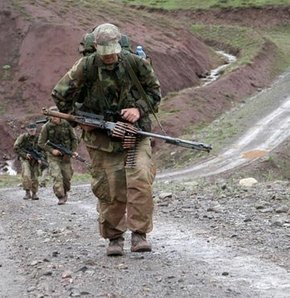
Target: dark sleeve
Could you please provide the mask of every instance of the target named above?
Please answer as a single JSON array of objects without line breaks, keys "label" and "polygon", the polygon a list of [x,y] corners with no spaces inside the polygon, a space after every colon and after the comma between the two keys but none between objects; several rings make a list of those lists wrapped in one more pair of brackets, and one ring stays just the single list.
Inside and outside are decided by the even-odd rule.
[{"label": "dark sleeve", "polygon": [[53,89],[51,94],[54,101],[56,105],[61,112],[71,112],[73,109],[74,102],[81,89],[83,85],[84,77],[83,70],[86,57],[83,57],[75,63],[71,69],[63,76]]}]

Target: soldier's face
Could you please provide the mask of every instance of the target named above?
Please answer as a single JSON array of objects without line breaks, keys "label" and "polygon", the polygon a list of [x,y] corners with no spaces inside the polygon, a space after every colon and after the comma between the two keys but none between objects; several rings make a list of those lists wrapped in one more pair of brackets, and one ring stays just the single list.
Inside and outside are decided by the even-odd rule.
[{"label": "soldier's face", "polygon": [[103,63],[108,65],[116,63],[118,60],[118,54],[112,54],[108,55],[104,55],[100,56],[100,60],[101,59]]},{"label": "soldier's face", "polygon": [[61,119],[57,117],[52,117],[51,120],[54,124],[59,124],[61,121]]},{"label": "soldier's face", "polygon": [[27,131],[29,135],[36,135],[36,128],[28,128]]}]

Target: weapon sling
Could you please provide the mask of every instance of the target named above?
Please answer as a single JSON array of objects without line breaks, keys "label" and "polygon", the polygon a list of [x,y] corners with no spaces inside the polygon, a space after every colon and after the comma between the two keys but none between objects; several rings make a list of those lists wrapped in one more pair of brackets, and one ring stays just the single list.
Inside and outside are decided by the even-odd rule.
[{"label": "weapon sling", "polygon": [[150,109],[150,110],[158,124],[158,125],[164,134],[167,135],[166,131],[165,131],[160,122],[148,98],[146,93],[145,93],[144,89],[141,84],[135,72],[132,67],[131,63],[129,60],[129,56],[125,56],[125,58],[124,60],[127,67],[126,67],[132,80],[139,92],[143,99],[148,105]]}]

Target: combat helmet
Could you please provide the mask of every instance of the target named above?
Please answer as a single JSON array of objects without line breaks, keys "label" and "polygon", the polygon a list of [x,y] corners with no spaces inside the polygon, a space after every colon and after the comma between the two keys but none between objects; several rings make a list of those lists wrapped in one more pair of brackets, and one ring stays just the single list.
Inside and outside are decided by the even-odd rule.
[{"label": "combat helmet", "polygon": [[[97,27],[97,26],[93,28],[89,31],[90,32],[84,34],[81,41],[78,49],[79,53],[83,55],[83,56],[87,56],[95,52],[96,50],[94,43],[95,43],[95,37],[93,32]],[[121,48],[130,52],[134,52],[132,50],[130,41],[127,35],[123,34],[122,33],[119,43],[121,47]]]}]

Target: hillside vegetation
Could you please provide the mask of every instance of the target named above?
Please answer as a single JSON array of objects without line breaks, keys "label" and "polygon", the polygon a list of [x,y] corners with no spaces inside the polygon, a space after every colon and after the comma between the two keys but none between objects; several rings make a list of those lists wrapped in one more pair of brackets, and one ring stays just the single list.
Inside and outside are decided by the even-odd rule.
[{"label": "hillside vegetation", "polygon": [[257,7],[263,7],[269,5],[275,5],[286,6],[290,4],[290,0],[209,0],[205,1],[193,0],[185,0],[181,1],[177,0],[144,0],[140,1],[130,0],[123,0],[124,3],[128,3],[134,5],[141,5],[171,10],[175,9],[186,10],[208,9],[213,8],[234,8]]},{"label": "hillside vegetation", "polygon": [[[160,80],[164,97],[160,110],[159,116],[166,131],[171,135],[212,143],[216,149],[220,148],[228,137],[239,132],[234,123],[229,129],[220,128],[221,134],[209,134],[208,125],[226,111],[236,106],[247,97],[267,86],[282,72],[289,66],[290,56],[290,1],[181,1],[120,1],[82,1],[72,0],[64,2],[53,0],[3,0],[0,5],[1,10],[0,17],[1,27],[0,40],[3,52],[0,58],[0,92],[1,96],[0,111],[1,115],[0,134],[5,137],[0,146],[1,157],[8,159],[16,158],[11,148],[16,136],[21,133],[23,124],[29,121],[41,118],[41,108],[52,104],[50,97],[51,90],[59,79],[80,56],[77,51],[79,42],[84,32],[103,22],[111,22],[119,26],[123,32],[130,36],[133,48],[138,44],[142,44],[153,60],[155,70]],[[187,150],[183,150],[157,142],[156,153],[159,168],[187,163],[192,157]],[[221,49],[238,57],[237,62],[226,69],[218,80],[205,87],[201,87],[203,80],[211,70],[224,63],[224,59],[215,52]],[[84,156],[85,150],[81,146],[80,151]],[[155,131],[160,132],[156,124]],[[78,165],[77,170],[84,170]]]}]

